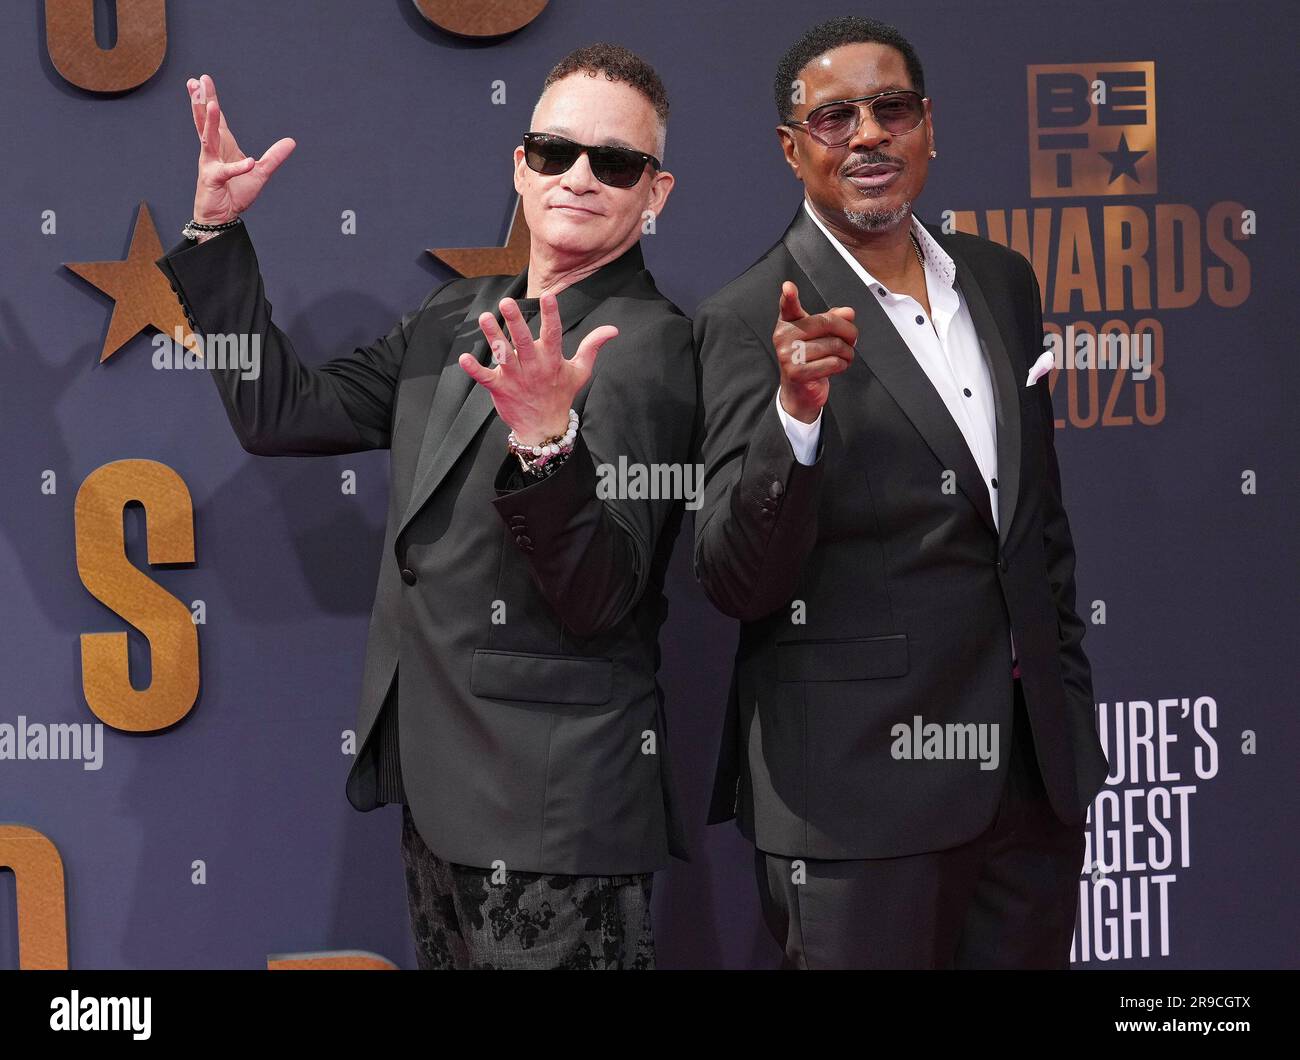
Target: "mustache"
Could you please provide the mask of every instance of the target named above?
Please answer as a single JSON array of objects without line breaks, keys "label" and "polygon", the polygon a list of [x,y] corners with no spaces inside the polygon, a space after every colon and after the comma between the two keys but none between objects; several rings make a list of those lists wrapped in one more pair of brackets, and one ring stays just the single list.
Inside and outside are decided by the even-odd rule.
[{"label": "mustache", "polygon": [[842,166],[840,172],[843,175],[862,165],[890,164],[904,167],[903,159],[888,155],[880,151],[863,151],[854,154],[848,158]]}]

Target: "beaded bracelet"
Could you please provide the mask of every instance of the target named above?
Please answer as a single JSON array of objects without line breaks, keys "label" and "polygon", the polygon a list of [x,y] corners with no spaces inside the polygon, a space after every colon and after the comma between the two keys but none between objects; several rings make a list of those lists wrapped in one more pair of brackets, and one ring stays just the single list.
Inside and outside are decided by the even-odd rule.
[{"label": "beaded bracelet", "polygon": [[182,236],[188,239],[196,239],[199,233],[213,233],[223,231],[243,222],[238,216],[230,221],[215,225],[200,223],[192,219],[182,228]]},{"label": "beaded bracelet", "polygon": [[576,410],[570,408],[568,428],[565,434],[550,438],[537,445],[526,445],[520,442],[513,429],[509,433],[507,441],[509,452],[515,455],[526,472],[534,473],[559,456],[567,456],[573,449],[576,438],[579,420]]}]

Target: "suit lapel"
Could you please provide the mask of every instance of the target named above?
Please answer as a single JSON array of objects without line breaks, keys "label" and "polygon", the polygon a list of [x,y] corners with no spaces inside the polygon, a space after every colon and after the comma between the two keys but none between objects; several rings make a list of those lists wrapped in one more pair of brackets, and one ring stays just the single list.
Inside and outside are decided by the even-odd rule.
[{"label": "suit lapel", "polygon": [[455,330],[431,402],[407,507],[397,530],[399,534],[432,494],[493,408],[490,395],[476,384],[457,362],[461,352],[468,352],[481,362],[486,351],[486,341],[476,320],[484,312],[496,312],[500,298],[521,296],[524,286],[524,274],[514,277],[491,277],[471,302],[464,317]]},{"label": "suit lapel", "polygon": [[[514,277],[492,277],[473,300],[454,335],[433,396],[407,507],[395,533],[400,534],[441,485],[445,477],[495,410],[490,393],[471,379],[458,364],[459,354],[467,351],[482,363],[488,347],[477,322],[483,311],[498,315],[498,302],[505,297],[523,297],[526,290],[527,270]],[[571,356],[578,344],[577,327],[598,304],[643,270],[643,259],[636,243],[623,256],[558,294],[557,303],[563,328],[565,354]],[[532,331],[537,332],[537,320],[532,321]]]},{"label": "suit lapel", "polygon": [[1013,519],[1018,500],[1021,456],[1021,427],[1018,392],[1012,362],[1002,340],[1000,331],[971,269],[950,247],[945,247],[956,264],[956,281],[967,303],[977,335],[994,383],[997,441],[999,521],[999,538],[1005,544]]},{"label": "suit lapel", "polygon": [[[969,448],[945,404],[897,330],[860,279],[807,216],[802,205],[783,239],[795,260],[811,280],[826,306],[853,306],[859,331],[857,355],[842,379],[854,386],[864,385],[872,374],[884,386],[923,438],[944,469],[955,471],[958,488],[967,496],[991,531],[996,531],[987,489]],[[837,385],[831,384],[831,401],[835,402]]]}]

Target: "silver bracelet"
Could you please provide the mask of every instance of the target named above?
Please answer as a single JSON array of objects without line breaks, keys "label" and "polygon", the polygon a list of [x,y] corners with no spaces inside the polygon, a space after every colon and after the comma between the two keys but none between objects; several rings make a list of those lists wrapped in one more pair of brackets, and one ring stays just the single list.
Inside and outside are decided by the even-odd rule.
[{"label": "silver bracelet", "polygon": [[555,455],[549,455],[534,462],[526,462],[519,456],[525,476],[530,479],[539,480],[546,478],[558,471],[574,451],[570,448]]}]

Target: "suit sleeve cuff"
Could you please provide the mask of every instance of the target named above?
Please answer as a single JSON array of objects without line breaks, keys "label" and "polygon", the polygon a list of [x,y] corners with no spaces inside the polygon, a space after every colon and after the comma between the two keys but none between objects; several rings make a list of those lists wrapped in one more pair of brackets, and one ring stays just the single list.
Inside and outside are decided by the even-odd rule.
[{"label": "suit sleeve cuff", "polygon": [[800,464],[809,465],[814,464],[818,445],[822,416],[820,409],[816,419],[810,424],[797,420],[786,412],[780,402],[780,391],[778,387],[775,400],[778,416],[792,447],[796,459]]},{"label": "suit sleeve cuff", "polygon": [[517,543],[531,545],[531,538],[550,540],[569,526],[574,514],[597,497],[597,473],[590,453],[580,430],[572,451],[557,471],[543,479],[531,480],[523,473],[514,455],[507,454],[493,482],[497,497],[491,502],[507,526],[516,536]]},{"label": "suit sleeve cuff", "polygon": [[245,225],[240,224],[202,243],[184,237],[155,262],[176,295],[191,328],[201,330],[193,307],[200,306],[203,311],[203,330],[215,332],[239,329],[222,326],[223,322],[239,318],[239,300],[245,294],[229,281],[234,277],[258,271],[258,262]]}]

